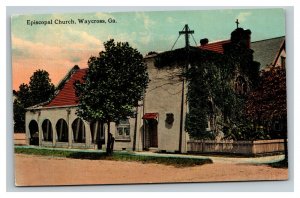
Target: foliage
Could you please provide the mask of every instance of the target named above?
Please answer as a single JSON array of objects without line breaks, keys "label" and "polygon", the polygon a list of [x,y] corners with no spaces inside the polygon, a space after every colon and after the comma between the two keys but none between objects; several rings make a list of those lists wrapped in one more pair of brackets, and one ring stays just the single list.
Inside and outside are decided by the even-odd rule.
[{"label": "foliage", "polygon": [[49,78],[49,74],[47,71],[43,70],[36,70],[30,78],[29,86],[30,94],[30,98],[32,105],[38,104],[49,100],[53,95],[55,90],[54,86],[51,82],[51,79]]},{"label": "foliage", "polygon": [[[250,93],[248,97],[246,102],[245,111],[246,115],[250,118],[249,120],[255,124],[264,127],[264,133],[275,138],[285,138],[287,131],[286,121],[287,123],[287,112],[286,89],[286,72],[285,68],[281,67],[272,67],[268,70],[262,70],[259,81],[259,86]],[[272,131],[271,125],[275,122],[273,121],[278,121],[282,123],[283,127],[278,134]]]},{"label": "foliage", "polygon": [[14,131],[19,132],[24,132],[25,130],[24,125],[25,127],[25,112],[26,112],[25,108],[31,105],[31,101],[29,100],[30,96],[29,88],[27,84],[21,84],[19,87],[19,91],[15,91],[15,94],[16,98],[13,102],[13,107],[14,125]]},{"label": "foliage", "polygon": [[271,67],[269,71],[263,70],[261,73],[259,86],[249,94],[246,104],[246,112],[248,116],[252,118],[252,121],[260,122],[264,120],[272,120],[276,119],[279,120],[286,117],[287,115],[286,89],[286,73],[285,68],[279,67]]},{"label": "foliage", "polygon": [[223,128],[225,136],[224,139],[243,140],[251,140],[251,141],[263,139],[270,139],[270,136],[264,132],[261,128],[257,128],[252,124],[246,121],[242,122],[242,120],[240,123],[234,124],[229,125],[229,127],[225,127]]},{"label": "foliage", "polygon": [[98,57],[90,57],[88,64],[89,69],[83,82],[75,81],[75,87],[76,93],[79,98],[79,104],[77,112],[78,115],[86,120],[99,120],[106,122],[115,121],[128,116],[132,115],[134,106],[136,106],[138,101],[141,100],[149,81],[146,64],[144,63],[142,55],[135,49],[130,46],[127,42],[123,43],[119,42],[115,43],[114,40],[110,40],[104,43],[105,51],[100,52]]},{"label": "foliage", "polygon": [[105,153],[89,151],[79,151],[61,150],[55,149],[33,148],[15,147],[15,153],[34,155],[61,157],[80,159],[99,160],[104,160],[127,161],[135,161],[145,163],[157,163],[161,164],[172,165],[176,167],[186,167],[207,164],[212,163],[212,160],[208,158],[207,159],[203,159],[183,157],[173,157],[157,156],[153,156],[137,155],[132,153],[116,152],[112,155],[108,155]]},{"label": "foliage", "polygon": [[[214,139],[219,131],[223,131],[226,137],[233,137],[234,129],[237,125],[245,125],[244,121],[243,108],[246,96],[237,94],[234,89],[233,83],[236,77],[236,72],[239,72],[240,75],[247,76],[251,87],[256,86],[257,76],[258,78],[259,63],[253,61],[252,58],[251,50],[234,45],[227,47],[225,54],[221,54],[203,50],[192,46],[188,52],[185,48],[178,49],[160,54],[157,56],[155,64],[157,68],[174,67],[182,67],[189,64],[189,69],[182,75],[187,78],[188,84],[188,89],[187,98],[189,107],[189,111],[186,116],[185,130],[195,139]],[[214,119],[218,117],[218,121],[215,125],[214,131],[206,131],[209,116],[215,116]],[[248,137],[241,131],[234,135],[236,139],[243,139]]]},{"label": "foliage", "polygon": [[25,131],[25,112],[26,112],[25,108],[41,103],[47,101],[53,96],[54,92],[54,86],[51,82],[48,72],[43,70],[36,70],[30,78],[30,80],[29,85],[25,84],[24,83],[19,86],[19,90],[18,91],[14,91],[16,98],[13,102],[14,125],[14,131]]}]

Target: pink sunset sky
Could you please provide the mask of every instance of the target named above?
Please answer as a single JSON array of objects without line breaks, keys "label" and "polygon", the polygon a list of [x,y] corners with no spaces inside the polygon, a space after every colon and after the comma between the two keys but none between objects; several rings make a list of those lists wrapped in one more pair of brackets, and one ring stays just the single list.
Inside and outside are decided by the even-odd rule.
[{"label": "pink sunset sky", "polygon": [[[228,9],[228,10],[174,11],[151,12],[89,13],[66,14],[22,15],[16,15],[11,18],[11,44],[13,83],[13,89],[18,91],[20,83],[28,83],[34,71],[41,69],[48,71],[53,84],[57,85],[60,81],[73,66],[77,65],[81,68],[86,68],[88,60],[91,56],[97,56],[99,52],[103,50],[103,43],[112,38],[119,42],[127,42],[139,51],[144,55],[150,51],[163,51],[170,50],[178,36],[178,31],[182,30],[185,24],[188,24],[191,29],[195,31],[193,35],[199,45],[200,38],[208,38],[210,43],[217,40],[226,40],[230,38],[230,34],[236,27],[235,21],[239,18],[240,27],[252,30],[252,41],[272,38],[285,35],[285,14],[283,9]],[[28,21],[40,21],[59,20],[66,21],[73,20],[75,24],[28,25]],[[92,24],[80,24],[78,19],[99,20],[105,20],[114,19],[118,23]],[[174,49],[185,46],[184,39],[180,37]],[[192,40],[191,44],[196,45]]]}]

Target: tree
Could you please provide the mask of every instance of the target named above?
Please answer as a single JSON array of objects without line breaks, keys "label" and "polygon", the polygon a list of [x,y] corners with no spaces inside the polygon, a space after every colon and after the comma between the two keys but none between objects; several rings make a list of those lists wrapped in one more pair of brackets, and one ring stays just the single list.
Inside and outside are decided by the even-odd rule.
[{"label": "tree", "polygon": [[126,42],[119,42],[115,43],[113,39],[104,43],[105,51],[101,51],[97,57],[90,57],[88,64],[89,69],[85,77],[83,82],[75,81],[75,87],[76,93],[79,99],[79,103],[77,111],[78,116],[88,121],[93,121],[97,120],[108,123],[108,130],[110,134],[110,121],[116,121],[133,115],[134,107],[137,106],[138,101],[141,100],[149,82],[146,64],[144,62],[143,57],[137,50],[133,48]]},{"label": "tree", "polygon": [[25,131],[25,127],[24,129],[25,123],[25,108],[31,105],[31,103],[29,99],[30,98],[29,89],[28,85],[23,83],[19,87],[19,91],[14,91],[16,98],[13,102],[13,107],[14,125],[14,131],[21,132]]},{"label": "tree", "polygon": [[38,104],[44,102],[48,100],[53,96],[54,92],[55,89],[53,84],[51,83],[51,79],[49,78],[49,74],[47,71],[43,70],[36,70],[30,78],[29,86],[30,92],[31,101],[33,105],[36,104]]},{"label": "tree", "polygon": [[[245,113],[249,117],[251,122],[258,126],[264,126],[262,131],[265,136],[267,135],[273,138],[284,138],[285,142],[285,155],[287,160],[287,117],[286,84],[286,71],[284,67],[271,67],[270,70],[262,70],[259,81],[259,86],[249,94],[246,102]],[[272,125],[275,121],[280,123],[282,125],[281,129],[277,132],[272,129]]]},{"label": "tree", "polygon": [[285,68],[281,67],[271,67],[268,71],[262,70],[261,74],[258,87],[250,93],[246,103],[246,114],[253,119],[251,121],[258,123],[256,124],[261,124],[265,121],[279,120],[283,119],[287,117],[287,113],[286,90],[286,73]]},{"label": "tree", "polygon": [[25,115],[26,111],[25,108],[44,102],[48,100],[53,96],[54,92],[54,86],[51,82],[51,80],[47,71],[41,70],[36,70],[30,78],[30,80],[29,85],[25,84],[24,83],[19,86],[19,90],[17,91],[13,91],[16,96],[16,98],[14,102],[13,101],[14,119],[14,131],[18,131],[22,132],[25,131]]}]

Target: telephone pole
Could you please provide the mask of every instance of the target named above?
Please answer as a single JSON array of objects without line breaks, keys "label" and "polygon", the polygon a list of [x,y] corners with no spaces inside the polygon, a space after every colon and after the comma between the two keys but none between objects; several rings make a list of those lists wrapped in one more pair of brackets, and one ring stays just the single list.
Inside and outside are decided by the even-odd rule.
[{"label": "telephone pole", "polygon": [[[185,88],[185,80],[186,79],[182,78],[182,87],[181,104],[180,119],[180,123],[179,140],[179,153],[182,153],[182,142],[183,126],[184,106],[185,96],[184,92]],[[187,71],[189,63],[189,53],[190,47],[189,36],[195,33],[194,32],[194,31],[189,29],[188,24],[186,24],[183,31],[179,31],[179,35],[185,35],[185,47],[187,55],[187,62],[185,66],[183,66],[183,70],[182,73],[184,73]]]}]

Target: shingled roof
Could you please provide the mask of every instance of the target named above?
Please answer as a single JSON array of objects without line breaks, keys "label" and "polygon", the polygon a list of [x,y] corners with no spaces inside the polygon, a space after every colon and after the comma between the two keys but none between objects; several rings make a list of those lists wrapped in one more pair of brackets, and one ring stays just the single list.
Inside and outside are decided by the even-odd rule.
[{"label": "shingled roof", "polygon": [[222,40],[224,41],[219,41],[211,43],[210,43],[203,45],[199,46],[200,49],[207,50],[223,54],[224,52],[223,45],[230,42],[230,40]]},{"label": "shingled roof", "polygon": [[83,81],[83,78],[86,73],[89,70],[86,68],[84,69],[79,69],[74,72],[66,82],[62,88],[52,100],[47,104],[42,107],[51,107],[70,106],[74,106],[78,105],[77,99],[78,99],[75,94],[74,83],[76,80]]},{"label": "shingled roof", "polygon": [[[265,67],[270,65],[273,63],[274,59],[279,51],[281,46],[285,39],[285,36],[281,36],[283,37],[279,37],[252,42],[251,43],[251,48],[254,52],[253,55],[253,59],[261,64],[261,69],[265,68]],[[224,41],[220,41],[206,44],[207,45],[199,46],[200,48],[201,49],[207,50],[223,54],[224,52],[223,45],[230,42],[230,40],[222,40]]]},{"label": "shingled roof", "polygon": [[253,56],[254,60],[260,63],[261,64],[260,69],[262,69],[272,64],[276,56],[279,51],[281,46],[285,39],[285,36],[281,36],[283,37],[278,37],[264,40],[253,42],[251,44],[251,49],[254,50]]}]

